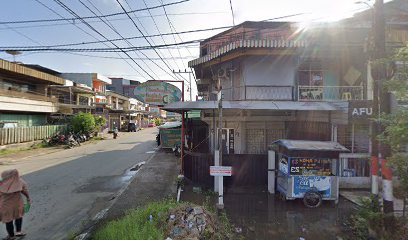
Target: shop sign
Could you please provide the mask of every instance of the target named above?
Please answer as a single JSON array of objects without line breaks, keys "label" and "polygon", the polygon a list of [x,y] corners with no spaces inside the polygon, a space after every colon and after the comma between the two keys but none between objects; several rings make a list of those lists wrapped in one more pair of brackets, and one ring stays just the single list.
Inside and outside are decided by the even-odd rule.
[{"label": "shop sign", "polygon": [[147,81],[136,86],[133,90],[134,91],[129,93],[130,97],[133,97],[142,102],[148,104],[154,105],[161,106],[165,105],[169,103],[180,101],[181,97],[181,90],[175,86],[171,84],[165,82],[151,81]]},{"label": "shop sign", "polygon": [[290,165],[289,172],[290,170],[290,175],[314,175],[327,176],[331,174],[331,161],[330,159],[322,158],[290,158]]},{"label": "shop sign", "polygon": [[363,120],[367,120],[373,117],[374,115],[373,101],[350,101],[349,104],[349,119],[356,120],[356,119]]}]

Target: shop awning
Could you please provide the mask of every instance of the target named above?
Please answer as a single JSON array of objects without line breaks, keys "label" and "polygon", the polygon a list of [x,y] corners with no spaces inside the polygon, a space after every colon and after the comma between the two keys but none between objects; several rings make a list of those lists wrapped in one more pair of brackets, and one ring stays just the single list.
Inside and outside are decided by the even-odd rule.
[{"label": "shop awning", "polygon": [[[222,105],[223,109],[252,110],[282,110],[317,111],[331,111],[342,110],[333,105],[326,102],[306,102],[284,101],[223,101]],[[162,109],[167,111],[180,113],[184,111],[197,110],[203,110],[218,109],[218,105],[216,101],[198,101],[194,102],[176,102],[165,105]]]}]

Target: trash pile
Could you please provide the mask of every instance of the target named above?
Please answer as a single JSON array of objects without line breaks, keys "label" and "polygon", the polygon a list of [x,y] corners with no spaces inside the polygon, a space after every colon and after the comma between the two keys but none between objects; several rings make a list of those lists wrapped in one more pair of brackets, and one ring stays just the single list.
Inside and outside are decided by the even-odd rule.
[{"label": "trash pile", "polygon": [[214,214],[207,211],[203,208],[199,206],[195,206],[191,204],[184,204],[171,210],[168,217],[167,222],[167,234],[168,238],[165,240],[175,240],[188,239],[192,240],[207,239],[211,239],[217,231],[217,219]]}]

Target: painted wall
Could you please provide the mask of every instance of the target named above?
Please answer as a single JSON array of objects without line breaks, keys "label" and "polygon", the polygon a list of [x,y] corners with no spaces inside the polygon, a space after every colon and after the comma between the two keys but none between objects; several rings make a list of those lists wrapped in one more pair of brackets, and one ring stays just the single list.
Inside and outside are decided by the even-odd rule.
[{"label": "painted wall", "polygon": [[44,114],[37,114],[39,115],[33,114],[1,114],[0,112],[0,122],[16,122],[18,123],[18,127],[23,127],[36,126],[45,125],[47,122],[46,115]]},{"label": "painted wall", "polygon": [[251,56],[243,59],[241,85],[257,85],[280,86],[285,86],[289,85],[293,86],[295,81],[296,62],[294,57],[286,56],[288,57],[276,56]]}]

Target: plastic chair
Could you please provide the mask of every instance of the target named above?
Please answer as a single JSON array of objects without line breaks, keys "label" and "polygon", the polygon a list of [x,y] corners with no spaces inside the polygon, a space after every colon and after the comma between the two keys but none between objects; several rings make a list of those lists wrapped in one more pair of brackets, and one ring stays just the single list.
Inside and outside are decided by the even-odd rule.
[{"label": "plastic chair", "polygon": [[343,92],[342,95],[342,100],[352,100],[352,96],[351,92]]}]

